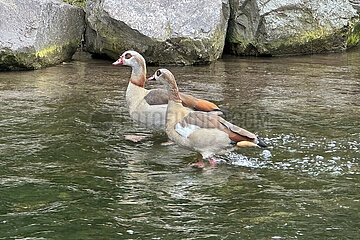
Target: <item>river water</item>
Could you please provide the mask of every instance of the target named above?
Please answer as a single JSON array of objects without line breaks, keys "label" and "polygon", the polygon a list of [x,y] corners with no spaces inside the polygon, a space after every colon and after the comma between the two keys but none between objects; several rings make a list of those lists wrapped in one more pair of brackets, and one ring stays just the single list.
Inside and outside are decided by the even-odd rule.
[{"label": "river water", "polygon": [[[360,235],[360,126],[360,50],[356,49],[347,53],[281,58],[240,58],[228,56],[208,66],[169,67],[176,77],[181,91],[211,100],[229,111],[228,120],[259,135],[269,145],[267,149],[242,149],[220,156],[224,161],[215,168],[204,170],[192,168],[188,164],[197,161],[197,154],[177,147],[160,145],[168,139],[164,133],[153,133],[132,122],[125,106],[125,91],[130,74],[130,68],[111,65],[111,61],[90,59],[79,54],[73,62],[34,71],[0,73],[0,239],[358,239]],[[126,133],[148,136],[141,143],[134,143],[124,140]],[[147,88],[163,87],[157,83],[150,83]],[[155,71],[157,67],[148,67],[148,76]]]}]

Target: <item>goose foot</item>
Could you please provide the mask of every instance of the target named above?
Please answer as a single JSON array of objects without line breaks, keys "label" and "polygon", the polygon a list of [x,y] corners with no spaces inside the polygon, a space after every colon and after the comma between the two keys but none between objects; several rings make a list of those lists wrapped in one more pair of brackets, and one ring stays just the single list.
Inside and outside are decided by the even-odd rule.
[{"label": "goose foot", "polygon": [[146,136],[132,135],[125,135],[125,139],[136,143],[141,141],[142,140],[146,138]]},{"label": "goose foot", "polygon": [[174,144],[174,142],[170,140],[166,141],[168,142],[161,143],[162,146],[169,146]]},{"label": "goose foot", "polygon": [[200,157],[198,162],[196,163],[189,164],[189,166],[200,168],[206,170],[214,168],[217,166],[218,160],[215,158],[211,158],[207,159],[210,165],[206,167],[205,168],[205,164],[203,158]]}]

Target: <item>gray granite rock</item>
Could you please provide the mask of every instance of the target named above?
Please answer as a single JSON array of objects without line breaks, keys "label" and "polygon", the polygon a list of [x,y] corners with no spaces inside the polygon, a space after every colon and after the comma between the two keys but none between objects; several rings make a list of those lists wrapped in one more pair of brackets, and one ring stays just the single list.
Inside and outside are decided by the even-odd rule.
[{"label": "gray granite rock", "polygon": [[0,70],[38,69],[42,67],[60,63],[71,58],[82,39],[85,26],[84,12],[81,8],[72,6],[59,0],[8,0],[6,1],[0,1]]},{"label": "gray granite rock", "polygon": [[358,13],[360,10],[360,0],[348,0],[350,4],[351,4],[353,8],[357,10]]},{"label": "gray granite rock", "polygon": [[359,40],[358,22],[355,17],[358,17],[356,10],[351,5],[348,0],[285,0],[281,1],[277,0],[230,0],[231,8],[231,16],[229,22],[229,29],[227,37],[227,50],[232,53],[239,55],[273,55],[304,54],[337,51],[342,50],[357,44]]},{"label": "gray granite rock", "polygon": [[118,58],[121,53],[129,49],[137,50],[145,56],[148,62],[170,64],[188,64],[205,63],[213,61],[219,58],[223,51],[229,15],[229,7],[228,0],[180,0],[176,1],[164,0],[135,1],[119,0],[88,0],[86,8],[87,18],[86,42],[88,51],[97,54],[104,54],[114,59]]}]

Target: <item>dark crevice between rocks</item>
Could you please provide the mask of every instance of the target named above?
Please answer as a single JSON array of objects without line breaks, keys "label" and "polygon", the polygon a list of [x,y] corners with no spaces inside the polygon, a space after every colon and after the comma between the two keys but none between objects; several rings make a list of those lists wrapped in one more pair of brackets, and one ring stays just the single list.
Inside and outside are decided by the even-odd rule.
[{"label": "dark crevice between rocks", "polygon": [[[258,39],[261,34],[262,26],[262,20],[260,17],[260,21],[255,30],[247,30],[254,32],[254,38],[246,42],[244,42],[238,39],[237,38],[234,42],[232,34],[234,34],[232,29],[241,28],[246,33],[246,26],[244,26],[238,22],[236,22],[235,18],[238,17],[235,13],[240,12],[242,13],[239,16],[243,15],[250,19],[254,20],[257,16],[252,16],[248,9],[247,5],[252,4],[254,0],[245,0],[241,6],[239,4],[239,0],[230,0],[230,17],[228,21],[228,25],[226,33],[225,44],[223,54],[226,54],[240,56],[253,56],[270,57],[273,55],[265,53],[261,53],[258,48],[256,39]],[[244,35],[244,39],[246,38]]]},{"label": "dark crevice between rocks", "polygon": [[235,9],[234,11],[234,6],[239,6],[238,1],[240,0],[229,0],[230,14],[228,21],[228,23],[226,32],[225,41],[223,52],[221,57],[223,57],[224,54],[232,54],[232,43],[230,43],[229,38],[230,33],[233,23],[235,16],[234,18]]}]

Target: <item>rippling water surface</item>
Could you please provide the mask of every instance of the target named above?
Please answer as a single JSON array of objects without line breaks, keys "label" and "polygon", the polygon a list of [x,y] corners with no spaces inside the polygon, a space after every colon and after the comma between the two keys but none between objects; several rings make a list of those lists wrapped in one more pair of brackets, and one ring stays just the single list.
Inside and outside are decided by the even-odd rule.
[{"label": "rippling water surface", "polygon": [[[112,66],[109,61],[84,58],[65,64],[36,71],[0,73],[0,239],[317,239],[358,239],[360,232],[360,169],[359,165],[360,119],[360,53],[357,49],[347,53],[285,58],[244,58],[226,57],[209,66],[169,67],[176,77],[181,90],[213,101],[230,112],[226,119],[260,135],[270,147],[266,149],[248,149],[234,152],[218,157],[224,160],[217,168],[206,170],[193,169],[187,165],[197,160],[197,154],[174,146],[161,146],[168,138],[162,133],[154,133],[133,123],[130,119],[125,106],[125,91],[130,74],[130,68]],[[142,143],[128,142],[123,138],[128,133],[148,136]],[[155,71],[157,67],[148,67],[148,76]],[[156,82],[147,88],[161,87]]]}]

